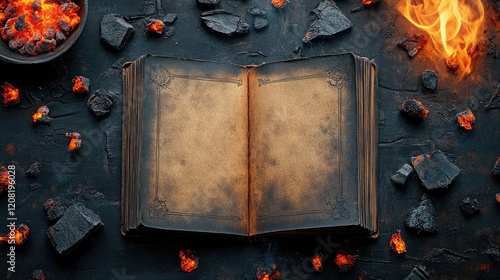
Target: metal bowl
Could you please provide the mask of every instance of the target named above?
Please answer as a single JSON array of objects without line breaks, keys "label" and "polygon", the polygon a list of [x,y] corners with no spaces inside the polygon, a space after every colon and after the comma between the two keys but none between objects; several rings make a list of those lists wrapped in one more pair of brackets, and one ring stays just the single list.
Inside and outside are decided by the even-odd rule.
[{"label": "metal bowl", "polygon": [[80,10],[77,12],[80,17],[80,22],[67,39],[56,47],[55,51],[36,55],[37,56],[30,56],[21,54],[13,50],[8,46],[7,42],[0,38],[0,60],[18,64],[35,64],[47,62],[54,59],[58,57],[69,49],[77,40],[80,36],[83,31],[84,27],[86,23],[88,12],[88,0],[74,0],[73,2],[79,6]]}]

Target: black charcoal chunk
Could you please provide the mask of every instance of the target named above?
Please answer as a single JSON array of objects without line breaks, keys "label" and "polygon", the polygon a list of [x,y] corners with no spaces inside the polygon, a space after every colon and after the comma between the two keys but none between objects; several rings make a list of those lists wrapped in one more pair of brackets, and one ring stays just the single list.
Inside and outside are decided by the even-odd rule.
[{"label": "black charcoal chunk", "polygon": [[412,173],[413,172],[413,168],[408,164],[404,164],[400,169],[396,171],[397,172],[390,177],[390,178],[392,182],[396,184],[403,185],[405,184],[408,178]]},{"label": "black charcoal chunk", "polygon": [[239,16],[229,12],[221,9],[216,9],[218,10],[213,10],[202,13],[200,18],[203,23],[210,29],[215,31],[229,36],[235,33],[247,33],[249,29],[249,25]]},{"label": "black charcoal chunk", "polygon": [[418,265],[414,266],[414,267],[409,275],[402,280],[430,280],[431,278],[430,274],[426,267],[424,266]]},{"label": "black charcoal chunk", "polygon": [[175,29],[176,28],[169,26],[171,27],[166,27],[163,35],[166,37],[170,37],[173,36]]},{"label": "black charcoal chunk", "polygon": [[177,14],[173,13],[169,13],[165,15],[162,21],[166,24],[172,24],[177,18]]},{"label": "black charcoal chunk", "polygon": [[410,99],[408,100],[404,100],[404,101],[401,105],[401,112],[410,118],[415,119],[422,120],[426,118],[428,114],[429,110],[419,101],[415,99]]},{"label": "black charcoal chunk", "polygon": [[113,92],[102,89],[98,89],[88,98],[87,104],[95,116],[101,118],[108,116],[114,103],[116,96]]},{"label": "black charcoal chunk", "polygon": [[491,173],[494,175],[500,175],[500,157],[498,157],[491,170]]},{"label": "black charcoal chunk", "polygon": [[422,196],[420,204],[409,209],[406,214],[404,221],[405,226],[407,229],[417,231],[417,233],[421,232],[425,232],[434,233],[438,231],[438,226],[436,220],[435,211],[431,201],[428,195],[424,193]]},{"label": "black charcoal chunk", "polygon": [[43,271],[40,269],[36,270],[33,270],[32,273],[31,280],[45,280],[45,277]]},{"label": "black charcoal chunk", "polygon": [[66,199],[60,197],[57,197],[53,198],[48,198],[44,204],[44,208],[46,212],[47,217],[49,221],[55,221],[62,217],[66,211],[70,204]]},{"label": "black charcoal chunk", "polygon": [[486,254],[488,255],[495,266],[500,266],[500,250],[496,248],[490,248],[486,250],[485,253]]},{"label": "black charcoal chunk", "polygon": [[485,107],[487,110],[491,109],[500,108],[500,82],[496,87],[489,101],[485,106]]},{"label": "black charcoal chunk", "polygon": [[462,212],[465,217],[469,217],[479,213],[480,209],[480,204],[478,200],[476,199],[472,199],[468,197],[465,197],[460,205],[460,207]]},{"label": "black charcoal chunk", "polygon": [[100,218],[96,213],[79,203],[77,203],[70,206],[62,217],[52,226],[47,229],[47,236],[55,250],[61,255],[65,256],[69,254],[83,242],[94,234],[104,226]]},{"label": "black charcoal chunk", "polygon": [[33,162],[25,173],[27,176],[32,177],[38,177],[41,173],[41,164],[38,162]]},{"label": "black charcoal chunk", "polygon": [[265,16],[266,14],[266,12],[262,9],[258,7],[253,7],[248,11],[251,15],[258,16]]},{"label": "black charcoal chunk", "polygon": [[412,164],[414,168],[425,188],[429,190],[447,188],[451,183],[460,173],[460,168],[449,160],[442,151],[438,150],[428,154],[422,154],[411,158]]},{"label": "black charcoal chunk", "polygon": [[316,18],[309,27],[302,41],[306,43],[320,36],[330,36],[338,33],[352,27],[352,23],[342,12],[335,3],[329,0],[323,0],[312,12],[315,14]]},{"label": "black charcoal chunk", "polygon": [[217,6],[220,2],[220,0],[197,0],[197,2],[201,7],[206,8],[213,8]]},{"label": "black charcoal chunk", "polygon": [[263,29],[264,27],[268,26],[269,22],[266,18],[260,16],[256,16],[254,19],[253,24],[254,24],[254,28],[257,30]]},{"label": "black charcoal chunk", "polygon": [[424,71],[421,76],[422,80],[422,83],[425,89],[432,91],[436,90],[438,82],[438,76],[436,72],[428,69]]},{"label": "black charcoal chunk", "polygon": [[107,14],[103,16],[100,25],[101,37],[101,41],[107,45],[115,50],[120,51],[127,45],[132,38],[135,33],[134,27],[130,24],[125,21],[123,17],[117,14]]},{"label": "black charcoal chunk", "polygon": [[491,2],[495,10],[500,13],[500,0],[491,0]]},{"label": "black charcoal chunk", "polygon": [[424,34],[420,35],[418,35],[414,34],[413,36],[397,44],[400,47],[406,50],[411,59],[413,57],[426,45],[430,38],[429,36]]}]

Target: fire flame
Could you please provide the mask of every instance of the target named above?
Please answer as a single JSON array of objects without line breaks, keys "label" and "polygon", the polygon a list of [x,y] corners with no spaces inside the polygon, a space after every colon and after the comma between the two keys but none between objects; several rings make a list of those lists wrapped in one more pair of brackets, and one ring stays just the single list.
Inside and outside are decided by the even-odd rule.
[{"label": "fire flame", "polygon": [[148,32],[160,35],[164,32],[165,25],[163,21],[156,19],[154,20],[150,20],[152,21],[147,24],[146,28],[148,31]]},{"label": "fire flame", "polygon": [[194,256],[192,252],[189,250],[185,250],[187,251],[180,251],[179,253],[180,263],[180,267],[182,271],[189,273],[193,271],[197,268],[199,263],[198,258]]},{"label": "fire flame", "polygon": [[274,7],[279,8],[283,8],[287,6],[289,2],[288,0],[272,0],[272,3]]},{"label": "fire flame", "polygon": [[84,77],[80,76],[77,76],[72,79],[73,84],[72,91],[76,93],[85,93],[89,91],[89,90],[85,82],[85,81]]},{"label": "fire flame", "polygon": [[32,115],[32,120],[35,124],[36,123],[40,121],[45,117],[47,117],[49,113],[49,109],[46,105],[39,107],[36,112]]},{"label": "fire flame", "polygon": [[4,166],[0,166],[0,193],[8,188],[9,184],[8,171]]},{"label": "fire flame", "polygon": [[399,231],[398,229],[396,233],[392,235],[390,242],[390,249],[395,252],[399,254],[406,252],[406,245],[403,239],[402,238],[400,229]]},{"label": "fire flame", "polygon": [[429,33],[432,42],[439,55],[447,60],[447,64],[450,66],[449,62],[456,62],[457,72],[461,79],[472,71],[472,58],[470,53],[475,47],[475,41],[482,31],[484,19],[484,8],[481,1],[469,0],[403,0],[397,5],[397,9],[415,26]]},{"label": "fire flame", "polygon": [[13,231],[15,236],[11,237],[9,233],[5,236],[0,237],[0,241],[6,242],[10,244],[11,240],[14,240],[14,244],[17,245],[21,245],[25,243],[27,241],[30,229],[29,229],[27,225],[23,224],[21,224]]},{"label": "fire flame", "polygon": [[473,127],[476,121],[475,117],[473,113],[470,109],[468,109],[458,114],[457,115],[457,119],[460,126],[466,130],[472,130]]},{"label": "fire flame", "polygon": [[346,255],[339,253],[338,253],[335,258],[335,263],[339,268],[339,270],[341,273],[350,270],[354,265],[359,256],[357,255]]},{"label": "fire flame", "polygon": [[56,45],[62,43],[71,33],[80,22],[80,18],[77,13],[81,8],[69,0],[60,1],[46,0],[7,0],[8,4],[4,1],[4,5],[0,4],[0,33],[3,39],[9,42],[10,47],[22,54],[35,55],[46,52],[55,50]]},{"label": "fire flame", "polygon": [[20,103],[20,99],[19,92],[21,91],[9,83],[8,82],[4,82],[2,86],[3,90],[3,95],[2,93],[3,98],[4,106],[12,106]]},{"label": "fire flame", "polygon": [[71,138],[70,142],[68,145],[68,151],[73,151],[77,150],[81,147],[82,143],[82,139],[80,134],[76,132],[73,132],[69,133],[65,133],[66,137]]},{"label": "fire flame", "polygon": [[323,270],[322,260],[321,256],[317,255],[315,256],[314,256],[311,262],[312,262],[313,267],[316,272],[322,272]]},{"label": "fire flame", "polygon": [[275,280],[279,279],[281,275],[279,271],[278,272],[277,267],[275,264],[271,264],[270,269],[270,271],[260,268],[259,269],[257,273],[257,279],[260,280]]}]

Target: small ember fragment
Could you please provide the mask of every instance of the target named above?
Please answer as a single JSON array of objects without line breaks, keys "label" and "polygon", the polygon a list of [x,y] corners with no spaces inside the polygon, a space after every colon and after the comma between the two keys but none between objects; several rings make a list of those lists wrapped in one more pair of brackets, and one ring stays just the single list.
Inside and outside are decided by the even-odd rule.
[{"label": "small ember fragment", "polygon": [[193,271],[198,267],[199,261],[197,257],[192,254],[191,250],[190,250],[186,250],[184,251],[180,251],[179,253],[180,263],[180,267],[182,271],[189,273]]},{"label": "small ember fragment", "polygon": [[39,107],[36,112],[32,115],[32,119],[33,123],[46,124],[50,123],[53,120],[48,115],[50,111],[48,107],[44,105],[40,107]]},{"label": "small ember fragment", "polygon": [[31,278],[33,280],[45,280],[45,277],[43,271],[40,269],[36,270],[33,270]]},{"label": "small ember fragment", "polygon": [[101,41],[108,46],[117,51],[122,51],[136,33],[133,26],[125,21],[125,20],[121,15],[115,14],[106,14],[102,19],[100,25],[101,37]]},{"label": "small ember fragment", "polygon": [[394,252],[400,254],[405,253],[406,251],[406,245],[403,239],[402,240],[401,231],[399,230],[397,230],[397,232],[391,236],[390,243],[390,249]]},{"label": "small ember fragment", "polygon": [[466,130],[472,130],[473,126],[475,125],[476,121],[475,117],[472,111],[469,108],[464,111],[459,113],[456,115],[458,122],[460,126],[461,127]]},{"label": "small ember fragment", "polygon": [[209,28],[215,31],[229,36],[235,33],[247,33],[249,29],[249,25],[246,23],[242,17],[221,9],[217,9],[202,13],[200,18],[203,23]]},{"label": "small ember fragment", "polygon": [[289,0],[272,0],[272,5],[277,8],[282,8],[286,7],[289,3]]},{"label": "small ember fragment", "polygon": [[352,27],[352,23],[342,12],[333,1],[325,0],[320,2],[316,8],[311,11],[315,14],[316,18],[311,24],[304,37],[302,40],[305,44],[306,43],[320,36],[330,36],[338,33]]},{"label": "small ember fragment", "polygon": [[82,143],[82,139],[80,134],[76,132],[72,132],[70,133],[65,133],[66,137],[71,138],[70,142],[68,145],[68,151],[75,151],[81,148]]},{"label": "small ember fragment", "polygon": [[450,161],[441,150],[437,150],[429,154],[422,154],[411,158],[412,164],[415,170],[423,184],[428,190],[431,190],[441,188],[447,188],[450,183],[460,174],[460,168]]},{"label": "small ember fragment", "polygon": [[500,108],[500,82],[496,87],[489,101],[485,106],[485,107],[487,110],[491,109]]},{"label": "small ember fragment", "polygon": [[408,164],[404,164],[400,169],[396,171],[397,172],[390,177],[390,178],[393,183],[401,185],[404,185],[409,176],[412,174],[413,170],[413,168]]},{"label": "small ember fragment", "polygon": [[313,267],[316,272],[322,272],[323,270],[322,257],[318,255],[317,255],[315,256],[314,256],[311,262]]},{"label": "small ember fragment", "polygon": [[464,216],[467,217],[473,216],[475,214],[479,213],[480,209],[480,204],[478,200],[476,199],[471,199],[468,197],[465,197],[460,205],[461,210]]},{"label": "small ember fragment", "polygon": [[400,47],[405,49],[410,57],[412,58],[426,45],[430,38],[429,36],[424,34],[418,35],[414,34],[412,37],[405,40],[397,44]]},{"label": "small ember fragment", "polygon": [[457,71],[459,68],[459,61],[457,57],[449,57],[447,58],[446,59],[446,63],[448,67],[451,71]]},{"label": "small ember fragment", "polygon": [[25,243],[27,241],[30,230],[27,225],[23,224],[20,224],[17,228],[14,226],[8,226],[9,232],[5,237],[0,237],[0,241],[7,242],[8,244],[17,245],[21,245]]},{"label": "small ember fragment", "polygon": [[55,221],[62,217],[66,211],[69,206],[69,202],[65,199],[60,197],[57,197],[53,198],[48,198],[44,204],[44,208],[46,212],[47,217],[49,221]]},{"label": "small ember fragment", "polygon": [[88,98],[87,104],[95,116],[101,118],[108,116],[110,114],[111,108],[114,103],[116,97],[116,93],[102,89],[98,89]]},{"label": "small ember fragment", "polygon": [[8,189],[9,185],[10,185],[9,174],[8,170],[4,166],[0,166],[0,193]]},{"label": "small ember fragment", "polygon": [[500,204],[500,193],[497,193],[495,196],[495,201],[498,203],[496,204]]},{"label": "small ember fragment", "polygon": [[422,83],[425,89],[432,91],[436,90],[438,82],[438,76],[436,72],[428,69],[424,71],[421,76],[422,80]]},{"label": "small ember fragment", "polygon": [[340,273],[346,272],[353,268],[356,261],[359,257],[358,255],[346,255],[339,253],[338,253],[335,258],[335,264],[338,266],[339,270]]},{"label": "small ember fragment", "polygon": [[405,100],[401,105],[401,111],[407,115],[413,118],[420,119],[425,119],[429,112],[421,102],[415,99],[411,99],[409,100]]},{"label": "small ember fragment", "polygon": [[59,220],[47,230],[47,236],[55,250],[61,255],[67,255],[83,242],[94,234],[104,226],[100,218],[96,213],[79,203],[77,203],[70,206]]},{"label": "small ember fragment", "polygon": [[9,83],[8,82],[4,82],[3,86],[2,84],[3,92],[2,96],[3,98],[3,102],[5,107],[12,106],[16,105],[20,103],[20,96],[19,94],[20,90]]},{"label": "small ember fragment", "polygon": [[73,85],[72,90],[74,93],[85,94],[89,92],[90,81],[91,80],[87,78],[82,76],[77,76],[72,79]]},{"label": "small ember fragment", "polygon": [[412,230],[416,230],[418,234],[422,231],[432,233],[438,232],[438,226],[436,222],[435,210],[429,197],[425,192],[422,196],[420,204],[409,209],[407,212],[404,223],[406,228]]},{"label": "small ember fragment", "polygon": [[362,0],[362,4],[364,5],[375,4],[379,2],[378,0]]},{"label": "small ember fragment", "polygon": [[414,266],[414,267],[409,275],[402,280],[431,280],[430,274],[426,268],[425,266],[418,265]]},{"label": "small ember fragment", "polygon": [[259,268],[257,274],[257,279],[260,280],[276,280],[280,278],[281,274],[277,269],[277,267],[275,264],[271,264],[270,269],[270,270]]},{"label": "small ember fragment", "polygon": [[158,19],[148,19],[147,21],[146,28],[149,33],[152,34],[158,35],[158,36],[163,34],[165,27],[165,23],[162,21]]},{"label": "small ember fragment", "polygon": [[500,158],[499,156],[494,164],[493,168],[491,169],[491,173],[494,175],[500,175]]},{"label": "small ember fragment", "polygon": [[41,164],[38,162],[33,162],[25,173],[27,176],[32,177],[38,177],[41,173]]}]

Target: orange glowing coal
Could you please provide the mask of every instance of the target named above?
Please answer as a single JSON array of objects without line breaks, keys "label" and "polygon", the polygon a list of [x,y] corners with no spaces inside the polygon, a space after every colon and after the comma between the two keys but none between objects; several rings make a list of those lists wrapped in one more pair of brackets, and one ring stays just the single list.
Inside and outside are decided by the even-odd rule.
[{"label": "orange glowing coal", "polygon": [[456,115],[457,119],[460,126],[466,130],[472,130],[473,126],[474,126],[476,121],[475,117],[473,113],[470,109],[468,109]]},{"label": "orange glowing coal", "polygon": [[4,82],[3,86],[2,84],[3,92],[2,94],[4,106],[11,106],[16,105],[20,103],[20,96],[19,94],[20,90],[9,83],[8,82]]},{"label": "orange glowing coal", "polygon": [[390,249],[394,252],[400,254],[405,253],[406,251],[406,245],[401,235],[401,231],[399,230],[398,229],[396,233],[392,235],[390,242]]},{"label": "orange glowing coal", "polygon": [[179,253],[180,263],[180,267],[182,271],[189,273],[193,271],[197,268],[199,263],[198,258],[194,256],[191,250],[186,250],[184,251],[180,251]]},{"label": "orange glowing coal", "polygon": [[283,8],[287,6],[289,2],[288,0],[272,0],[272,3],[274,7],[279,8]]},{"label": "orange glowing coal", "polygon": [[160,35],[164,32],[165,25],[163,21],[156,19],[155,20],[151,20],[147,25],[146,27],[147,31],[153,34]]},{"label": "orange glowing coal", "polygon": [[32,115],[32,121],[35,123],[41,122],[45,121],[49,119],[48,116],[49,112],[50,112],[48,107],[44,105],[40,107],[39,107],[36,112]]},{"label": "orange glowing coal", "polygon": [[447,64],[451,69],[456,68],[460,79],[472,71],[472,58],[470,52],[475,49],[476,40],[482,32],[484,19],[484,8],[481,1],[453,0],[401,0],[396,7],[413,25],[425,31],[430,35],[432,43],[442,58],[446,59]]},{"label": "orange glowing coal", "polygon": [[359,256],[357,255],[346,255],[339,253],[338,253],[335,258],[335,264],[338,266],[340,273],[348,271],[353,268],[354,265]]},{"label": "orange glowing coal", "polygon": [[80,18],[77,13],[81,8],[70,0],[0,0],[0,15],[0,34],[4,40],[8,42],[10,48],[22,54],[35,55],[55,50],[57,44],[63,43],[80,22]]},{"label": "orange glowing coal", "polygon": [[70,133],[66,133],[65,136],[71,139],[69,144],[68,145],[68,151],[75,151],[81,148],[82,142],[82,138],[80,134],[76,132],[72,132]]},{"label": "orange glowing coal", "polygon": [[500,204],[500,193],[496,193],[495,198],[496,203],[499,204]]},{"label": "orange glowing coal", "polygon": [[0,241],[7,242],[8,244],[17,245],[21,245],[23,244],[27,241],[30,229],[29,229],[27,225],[23,224],[20,224],[17,228],[13,227],[14,228],[10,228],[10,232],[5,236],[0,237]]},{"label": "orange glowing coal", "polygon": [[323,270],[322,257],[318,255],[314,256],[312,260],[311,260],[313,268],[316,272],[322,272]]},{"label": "orange glowing coal", "polygon": [[8,186],[10,185],[8,169],[3,166],[0,166],[0,194],[3,190],[7,190]]},{"label": "orange glowing coal", "polygon": [[72,91],[72,92],[79,93],[87,93],[89,90],[89,83],[90,83],[89,79],[86,78],[82,76],[77,76],[72,79],[73,84]]},{"label": "orange glowing coal", "polygon": [[259,268],[258,272],[257,273],[257,279],[260,280],[276,280],[280,278],[281,274],[277,269],[277,267],[275,264],[271,264],[270,269],[271,270],[262,269],[264,268]]},{"label": "orange glowing coal", "polygon": [[362,0],[362,4],[365,5],[375,4],[378,3],[378,0]]}]

